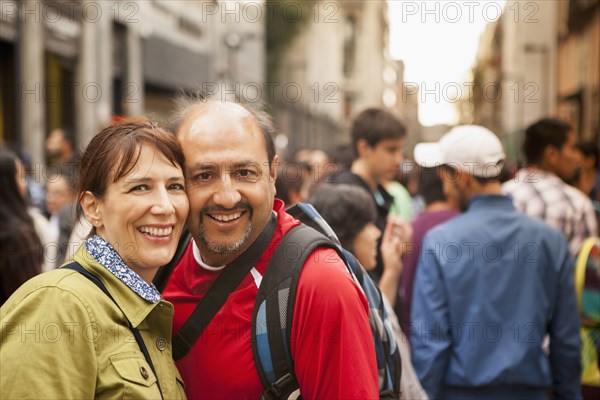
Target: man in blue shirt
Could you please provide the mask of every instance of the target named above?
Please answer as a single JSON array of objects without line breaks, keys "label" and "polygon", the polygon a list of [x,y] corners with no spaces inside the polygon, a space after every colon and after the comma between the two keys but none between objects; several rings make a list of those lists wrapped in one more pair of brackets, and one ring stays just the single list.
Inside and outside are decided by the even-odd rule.
[{"label": "man in blue shirt", "polygon": [[[552,388],[554,399],[580,399],[580,352],[579,323],[567,242],[561,232],[518,212],[509,197],[503,196],[498,178],[505,156],[501,143],[493,133],[479,126],[460,126],[450,131],[438,143],[422,143],[415,148],[415,161],[428,167],[441,166],[445,190],[457,192],[463,209],[463,214],[435,228],[425,236],[415,282],[412,310],[413,321],[411,342],[415,370],[430,398],[460,399],[509,398],[547,399],[547,389]],[[546,335],[550,336],[549,353],[544,351],[543,344]]]}]

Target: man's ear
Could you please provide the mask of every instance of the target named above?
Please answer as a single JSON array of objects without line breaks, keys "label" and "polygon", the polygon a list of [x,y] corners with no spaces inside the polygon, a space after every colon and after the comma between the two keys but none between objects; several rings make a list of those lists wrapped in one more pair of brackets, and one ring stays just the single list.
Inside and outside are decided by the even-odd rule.
[{"label": "man's ear", "polygon": [[99,228],[103,226],[102,211],[100,206],[100,202],[91,192],[87,191],[83,193],[80,199],[80,204],[82,208],[83,213],[85,217],[95,228]]},{"label": "man's ear", "polygon": [[544,149],[543,154],[543,158],[542,158],[544,163],[549,165],[552,166],[556,165],[559,155],[559,150],[555,146],[549,145]]},{"label": "man's ear", "polygon": [[460,174],[459,172],[458,180],[460,187],[465,189],[470,190],[474,187],[472,186],[477,184],[476,178],[473,176],[463,171],[462,170]]},{"label": "man's ear", "polygon": [[369,150],[373,149],[372,148],[368,142],[364,139],[359,139],[356,143],[356,151],[359,158],[360,158],[367,154]]},{"label": "man's ear", "polygon": [[280,160],[278,155],[275,155],[271,164],[270,175],[270,176],[272,183],[274,183],[277,177],[277,171],[279,166]]}]

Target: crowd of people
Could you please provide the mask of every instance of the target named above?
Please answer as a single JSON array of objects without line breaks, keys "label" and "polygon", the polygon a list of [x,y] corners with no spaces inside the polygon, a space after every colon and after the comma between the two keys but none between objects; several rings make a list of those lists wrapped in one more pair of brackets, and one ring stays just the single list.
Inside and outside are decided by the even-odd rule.
[{"label": "crowd of people", "polygon": [[[598,143],[577,143],[577,133],[565,122],[550,118],[536,122],[524,131],[523,168],[512,169],[498,135],[480,126],[462,125],[449,130],[438,142],[417,144],[410,160],[404,160],[406,136],[411,134],[395,114],[380,108],[367,108],[352,120],[349,144],[328,155],[320,149],[298,149],[294,154],[279,154],[273,140],[275,129],[269,116],[255,104],[221,101],[200,96],[182,100],[169,129],[146,120],[119,122],[100,131],[80,154],[68,129],[53,130],[46,141],[48,165],[45,183],[29,175],[25,154],[1,149],[0,256],[0,398],[268,398],[545,399],[599,398],[600,394],[600,244],[599,234],[600,190]],[[355,257],[378,289],[393,337],[382,341],[400,352],[401,376],[397,389],[389,390],[379,368],[382,351],[374,342],[373,305],[345,259],[330,247],[316,247],[294,278],[297,286],[280,285],[276,297],[286,297],[287,309],[278,309],[276,301],[256,302],[266,288],[260,284],[294,263],[276,269],[269,264],[281,242],[302,224],[285,209],[301,201],[311,204],[336,235],[338,243]],[[274,349],[276,335],[262,335],[273,327],[284,332],[287,364],[258,350],[265,339]],[[277,326],[259,325],[265,314],[268,322]]]}]

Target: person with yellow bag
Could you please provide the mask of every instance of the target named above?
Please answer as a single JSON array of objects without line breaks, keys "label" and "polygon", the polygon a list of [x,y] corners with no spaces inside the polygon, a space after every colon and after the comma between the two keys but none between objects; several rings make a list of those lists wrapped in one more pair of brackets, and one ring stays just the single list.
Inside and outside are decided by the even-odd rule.
[{"label": "person with yellow bag", "polygon": [[583,399],[600,399],[600,276],[600,237],[591,237],[585,241],[577,257],[575,268],[575,285],[579,311],[581,318],[581,326],[580,330],[582,343],[581,350],[582,376],[581,378]]}]

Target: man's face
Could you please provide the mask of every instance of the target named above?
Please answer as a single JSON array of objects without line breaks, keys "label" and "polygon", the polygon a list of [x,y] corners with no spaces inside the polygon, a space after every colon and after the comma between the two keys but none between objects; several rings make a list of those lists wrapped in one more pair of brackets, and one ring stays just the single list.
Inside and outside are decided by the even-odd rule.
[{"label": "man's face", "polygon": [[564,182],[572,182],[581,167],[581,154],[575,146],[576,144],[576,136],[574,132],[570,132],[566,141],[561,148],[558,149],[555,157],[553,157],[553,163],[554,171]]},{"label": "man's face", "polygon": [[404,143],[404,139],[384,139],[379,142],[373,147],[368,146],[364,154],[365,159],[367,162],[373,179],[379,183],[383,181],[392,180],[395,176],[403,160],[402,151]]},{"label": "man's face", "polygon": [[264,137],[253,116],[241,106],[229,103],[208,105],[203,111],[190,110],[179,131],[178,135],[186,160],[186,179],[190,210],[187,225],[201,251],[204,261],[212,265],[222,265],[233,260],[255,240],[266,225],[271,215],[275,192],[276,165],[269,168],[268,157]]},{"label": "man's face", "polygon": [[46,140],[46,151],[49,162],[56,162],[61,155],[63,150],[64,135],[61,129],[56,129],[51,132]]}]

